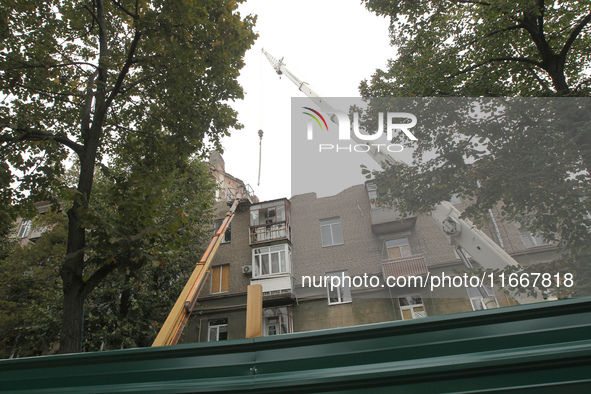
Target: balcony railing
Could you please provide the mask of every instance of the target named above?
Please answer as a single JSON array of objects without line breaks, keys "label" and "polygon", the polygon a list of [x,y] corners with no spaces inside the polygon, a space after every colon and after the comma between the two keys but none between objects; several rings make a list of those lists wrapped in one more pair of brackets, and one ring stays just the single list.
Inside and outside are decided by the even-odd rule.
[{"label": "balcony railing", "polygon": [[251,285],[256,284],[262,284],[262,290],[264,295],[268,295],[289,294],[293,293],[293,277],[288,273],[284,274],[279,274],[275,276],[266,278],[253,278],[250,283]]},{"label": "balcony railing", "polygon": [[232,205],[236,198],[241,198],[243,202],[249,205],[258,202],[258,199],[254,196],[254,192],[252,188],[249,184],[241,185],[235,188],[229,188],[225,189],[225,198],[228,205]]},{"label": "balcony railing", "polygon": [[410,276],[416,276],[427,275],[429,271],[427,267],[424,255],[417,255],[415,256],[385,260],[382,262],[382,267],[384,278],[393,277],[395,278],[401,276],[407,277]]},{"label": "balcony railing", "polygon": [[250,243],[253,244],[261,242],[265,242],[280,239],[290,239],[289,229],[286,222],[283,222],[270,225],[263,225],[250,228]]}]

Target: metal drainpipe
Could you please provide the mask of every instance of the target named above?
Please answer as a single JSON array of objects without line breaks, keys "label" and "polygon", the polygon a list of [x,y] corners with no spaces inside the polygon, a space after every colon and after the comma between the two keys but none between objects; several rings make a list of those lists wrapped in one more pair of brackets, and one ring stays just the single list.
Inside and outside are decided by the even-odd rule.
[{"label": "metal drainpipe", "polygon": [[493,214],[492,209],[490,209],[488,210],[495,232],[496,236],[499,242],[499,246],[503,249],[504,249],[504,244],[497,224]]}]

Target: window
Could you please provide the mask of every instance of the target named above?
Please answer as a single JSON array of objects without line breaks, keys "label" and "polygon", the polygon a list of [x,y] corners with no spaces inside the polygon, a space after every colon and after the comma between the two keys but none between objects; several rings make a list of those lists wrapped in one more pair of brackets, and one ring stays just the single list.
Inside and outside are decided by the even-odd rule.
[{"label": "window", "polygon": [[267,308],[263,310],[263,335],[267,336],[284,334],[293,332],[291,310],[289,307],[277,307],[275,308]]},{"label": "window", "polygon": [[[227,228],[221,243],[230,243],[231,241],[231,223],[230,223]],[[224,219],[219,219],[214,221],[214,233],[216,233],[221,226],[223,222]]]},{"label": "window", "polygon": [[422,297],[419,295],[412,295],[408,296],[399,297],[398,299],[403,320],[407,320],[425,317],[427,316],[423,303]]},{"label": "window", "polygon": [[370,205],[371,209],[379,208],[377,201],[377,200],[379,196],[377,189],[377,185],[373,183],[367,183],[366,185],[366,189],[368,193],[368,196],[370,201]]},{"label": "window", "polygon": [[230,265],[223,265],[221,266],[216,266],[211,268],[211,289],[210,293],[215,294],[213,293],[229,292],[229,279]]},{"label": "window", "polygon": [[[350,282],[348,274],[348,271],[339,271],[339,272],[326,273],[327,279],[326,284],[328,295],[328,304],[331,305],[346,303],[352,302],[350,287]],[[331,277],[339,277],[339,281],[334,280],[335,284],[339,284],[339,287],[332,287],[332,282]]]},{"label": "window", "polygon": [[326,219],[320,220],[321,229],[322,245],[323,247],[343,244],[342,226],[341,225],[340,218],[336,218]]},{"label": "window", "polygon": [[228,322],[227,318],[223,318],[219,319],[209,320],[209,330],[208,341],[212,342],[213,341],[227,340]]},{"label": "window", "polygon": [[253,248],[253,278],[269,275],[281,274],[290,272],[291,252],[291,248],[286,244],[281,244],[267,247]]},{"label": "window", "polygon": [[387,259],[395,259],[407,257],[411,256],[410,246],[407,238],[398,238],[400,239],[386,240],[385,244],[387,252]]},{"label": "window", "polygon": [[27,220],[23,219],[20,224],[18,235],[19,238],[25,238],[29,235],[31,227],[31,220]]},{"label": "window", "polygon": [[548,244],[544,240],[543,236],[538,234],[534,235],[529,231],[519,222],[515,222],[515,224],[518,229],[520,235],[525,246],[529,248],[529,247],[533,247]]},{"label": "window", "polygon": [[[479,310],[487,309],[486,305],[484,304],[484,300],[483,295],[477,287],[468,287],[467,290],[474,311]],[[498,303],[494,294],[494,292],[491,287],[485,285],[483,288],[486,293],[487,297],[495,297],[495,302],[498,308]]]}]

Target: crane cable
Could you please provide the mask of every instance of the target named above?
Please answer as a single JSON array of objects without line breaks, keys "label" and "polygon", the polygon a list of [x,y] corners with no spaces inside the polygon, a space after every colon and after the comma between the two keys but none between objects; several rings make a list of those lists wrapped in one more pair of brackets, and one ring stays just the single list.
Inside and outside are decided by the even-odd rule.
[{"label": "crane cable", "polygon": [[257,186],[260,186],[261,165],[262,153],[262,140],[263,132],[261,128],[258,132],[259,138],[260,136],[259,147],[259,165],[258,182]]},{"label": "crane cable", "polygon": [[258,179],[257,186],[260,186],[260,182],[262,162],[262,153],[263,121],[263,90],[264,86],[263,81],[263,52],[261,52],[260,63],[260,94],[259,101],[260,99],[259,108],[259,120],[260,128],[258,132],[259,138],[260,138],[259,143],[259,164]]}]

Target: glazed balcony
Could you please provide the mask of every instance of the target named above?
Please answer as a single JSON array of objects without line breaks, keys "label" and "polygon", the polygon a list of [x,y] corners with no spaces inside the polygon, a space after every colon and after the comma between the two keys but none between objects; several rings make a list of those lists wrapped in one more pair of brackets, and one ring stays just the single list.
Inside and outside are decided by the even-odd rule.
[{"label": "glazed balcony", "polygon": [[291,241],[290,215],[291,209],[289,200],[285,199],[278,200],[255,204],[250,207],[250,245],[254,245],[286,240]]}]

